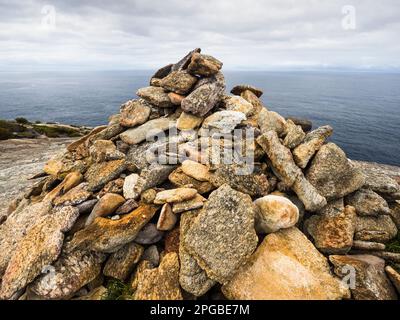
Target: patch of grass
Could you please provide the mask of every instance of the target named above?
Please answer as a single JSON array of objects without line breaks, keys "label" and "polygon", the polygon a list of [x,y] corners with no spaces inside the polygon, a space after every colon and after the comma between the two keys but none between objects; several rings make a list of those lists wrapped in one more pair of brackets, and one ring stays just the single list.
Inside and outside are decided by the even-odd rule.
[{"label": "patch of grass", "polygon": [[43,134],[50,138],[65,137],[77,137],[81,136],[81,135],[78,130],[66,127],[55,127],[51,126],[41,125],[34,124],[33,126],[34,130],[41,134]]},{"label": "patch of grass", "polygon": [[22,124],[29,124],[29,121],[25,118],[21,117],[17,117],[15,120],[17,123]]},{"label": "patch of grass", "polygon": [[107,290],[105,294],[102,298],[102,300],[133,300],[132,296],[133,292],[132,288],[127,284],[117,279],[116,279],[110,278],[112,279],[109,279],[106,286]]},{"label": "patch of grass", "polygon": [[398,233],[397,237],[390,242],[386,245],[386,250],[395,253],[400,253],[400,233]]}]

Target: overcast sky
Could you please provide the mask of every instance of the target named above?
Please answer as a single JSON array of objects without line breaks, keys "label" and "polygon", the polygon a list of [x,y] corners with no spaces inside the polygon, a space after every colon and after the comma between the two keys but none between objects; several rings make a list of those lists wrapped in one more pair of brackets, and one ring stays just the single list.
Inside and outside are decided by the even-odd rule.
[{"label": "overcast sky", "polygon": [[0,0],[0,70],[57,69],[152,69],[177,60],[192,48],[201,47],[204,53],[212,54],[224,62],[224,69],[268,70],[273,69],[367,69],[372,70],[381,69],[400,70],[400,0],[211,0],[122,0],[116,1],[64,0]]}]

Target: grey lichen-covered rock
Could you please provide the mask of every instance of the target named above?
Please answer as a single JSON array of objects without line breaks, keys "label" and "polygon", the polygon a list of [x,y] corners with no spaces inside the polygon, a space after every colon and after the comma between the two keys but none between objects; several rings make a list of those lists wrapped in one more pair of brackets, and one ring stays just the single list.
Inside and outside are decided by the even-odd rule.
[{"label": "grey lichen-covered rock", "polygon": [[358,250],[363,251],[381,251],[386,249],[386,248],[385,244],[381,243],[366,241],[355,240],[353,243],[352,249],[358,251]]},{"label": "grey lichen-covered rock", "polygon": [[222,62],[211,56],[198,53],[193,53],[190,64],[188,66],[187,71],[192,74],[208,77],[213,75],[219,72],[219,71],[222,67]]},{"label": "grey lichen-covered rock", "polygon": [[375,256],[369,255],[352,255],[350,256],[330,256],[329,258],[332,264],[335,266],[334,271],[338,276],[343,277],[347,276],[349,273],[349,266],[355,269],[354,287],[350,286],[353,298],[357,300],[397,300],[397,296],[393,287],[385,273],[385,261]]},{"label": "grey lichen-covered rock", "polygon": [[286,121],[286,136],[283,143],[287,148],[292,149],[296,148],[296,147],[304,141],[306,135],[300,125],[297,125],[290,119]]},{"label": "grey lichen-covered rock", "polygon": [[125,159],[125,154],[121,153],[123,152],[118,151],[115,145],[112,141],[108,140],[96,140],[90,148],[89,151],[91,157],[94,161],[98,163],[106,161]]},{"label": "grey lichen-covered rock", "polygon": [[227,298],[241,300],[339,300],[350,296],[349,291],[343,283],[331,274],[329,265],[327,260],[297,228],[293,227],[267,235],[250,259],[247,264],[240,269],[229,283],[223,286],[222,291]]},{"label": "grey lichen-covered rock", "polygon": [[224,133],[229,133],[233,131],[242,121],[246,120],[246,117],[244,113],[236,111],[229,111],[225,110],[223,111],[215,112],[204,120],[201,129],[202,131],[206,130],[219,132]]},{"label": "grey lichen-covered rock", "polygon": [[169,98],[167,93],[163,88],[159,87],[156,87],[151,86],[143,88],[142,88],[137,91],[136,94],[143,99],[149,103],[158,107],[163,108],[171,108],[174,106],[173,105]]},{"label": "grey lichen-covered rock", "polygon": [[320,194],[328,199],[336,199],[341,198],[361,188],[365,182],[365,177],[361,171],[350,163],[342,149],[340,149],[335,143],[328,143],[320,148],[320,149],[314,158],[306,174],[307,180],[317,189]]},{"label": "grey lichen-covered rock", "polygon": [[179,187],[189,186],[197,190],[199,194],[205,194],[216,188],[209,182],[202,182],[194,178],[189,176],[184,173],[181,167],[179,167],[170,174],[168,178],[169,180],[174,186]]},{"label": "grey lichen-covered rock", "polygon": [[121,114],[120,121],[121,126],[126,127],[134,127],[142,124],[146,122],[149,118],[152,110],[151,105],[142,99],[137,100],[131,100],[122,105],[120,109]]},{"label": "grey lichen-covered rock", "polygon": [[398,230],[395,224],[389,215],[381,215],[376,217],[368,216],[358,216],[356,220],[356,228],[355,239],[357,240],[370,241],[381,242],[385,243],[396,237]]},{"label": "grey lichen-covered rock", "polygon": [[199,194],[195,194],[197,195],[193,198],[179,203],[174,203],[172,208],[172,212],[175,214],[197,209],[203,207],[204,203],[208,199],[206,199]]},{"label": "grey lichen-covered rock", "polygon": [[164,234],[164,232],[157,229],[156,225],[152,223],[147,223],[143,228],[136,236],[134,241],[139,244],[146,245],[153,244],[159,242],[162,238]]},{"label": "grey lichen-covered rock", "polygon": [[356,210],[357,214],[361,216],[376,216],[381,214],[386,215],[390,214],[390,209],[386,200],[373,191],[368,189],[361,189],[352,194],[348,195],[346,198],[346,204],[353,206]]},{"label": "grey lichen-covered rock", "polygon": [[126,244],[134,240],[140,231],[150,220],[154,215],[157,210],[157,207],[149,205],[143,205],[131,213],[123,216],[118,220],[113,220],[100,217],[95,219],[93,223],[82,230],[76,232],[69,245],[69,250],[77,248],[85,250],[91,250],[108,253],[112,253],[116,251]]},{"label": "grey lichen-covered rock", "polygon": [[223,185],[211,194],[207,202],[198,215],[190,229],[190,233],[183,239],[185,248],[194,256],[200,267],[206,271],[209,277],[221,283],[226,283],[232,277],[239,267],[245,263],[257,246],[258,238],[254,229],[254,221],[255,211],[250,196],[244,194],[236,191],[227,185]]},{"label": "grey lichen-covered rock", "polygon": [[42,218],[50,214],[52,209],[51,202],[49,201],[44,201],[38,203],[29,205],[13,212],[4,223],[0,225],[0,277],[3,275],[12,256],[20,240],[25,236],[28,229],[36,224]]},{"label": "grey lichen-covered rock", "polygon": [[121,173],[125,171],[126,167],[125,160],[116,160],[112,161],[104,162],[100,163],[96,163],[89,167],[88,171],[85,174],[85,179],[88,183],[88,191],[97,191],[101,189],[106,184],[112,180],[116,179]]},{"label": "grey lichen-covered rock", "polygon": [[177,253],[168,253],[163,258],[158,268],[144,270],[138,275],[137,284],[137,288],[134,294],[134,300],[183,300],[179,282],[179,261]]},{"label": "grey lichen-covered rock", "polygon": [[355,209],[350,206],[343,208],[343,199],[329,203],[326,208],[324,208],[320,214],[311,216],[306,222],[306,228],[308,232],[314,240],[315,246],[322,252],[326,254],[345,254],[349,252],[352,247],[356,221],[356,216]]},{"label": "grey lichen-covered rock", "polygon": [[105,254],[87,251],[75,250],[76,251],[61,254],[60,258],[55,262],[53,266],[45,270],[45,274],[37,278],[29,287],[32,292],[43,299],[49,299],[53,300],[60,299],[66,299],[70,298],[81,288],[95,279],[101,273],[101,265],[105,258]]},{"label": "grey lichen-covered rock", "polygon": [[18,290],[22,289],[31,282],[42,272],[43,268],[53,263],[58,257],[61,252],[64,239],[64,232],[67,232],[73,225],[79,214],[78,209],[69,206],[61,209],[51,214],[45,216],[26,232],[27,233],[18,244],[13,252],[4,275],[2,279],[0,295],[0,299],[10,299]]},{"label": "grey lichen-covered rock", "polygon": [[88,185],[87,183],[82,183],[77,186],[73,188],[66,193],[54,199],[53,204],[56,206],[71,206],[69,205],[75,206],[80,204],[84,202],[89,199],[92,195],[92,192],[87,191]]},{"label": "grey lichen-covered rock", "polygon": [[125,281],[133,270],[133,268],[139,261],[143,253],[144,249],[143,247],[133,242],[132,242],[125,245],[120,249],[111,255],[108,259],[104,267],[103,272],[104,276],[112,277],[120,280]]},{"label": "grey lichen-covered rock", "polygon": [[306,210],[313,212],[322,209],[327,203],[325,198],[321,196],[315,188],[308,181],[304,176],[300,168],[295,163],[289,149],[282,145],[276,132],[274,131],[270,131],[257,138],[257,142],[264,150],[267,154],[272,164],[274,172],[282,182],[289,187],[291,187],[305,206]]},{"label": "grey lichen-covered rock", "polygon": [[210,181],[215,187],[219,187],[224,184],[228,184],[232,188],[243,193],[249,194],[251,196],[262,196],[267,195],[270,191],[270,185],[267,177],[264,173],[260,172],[246,172],[246,167],[242,165],[228,165],[220,164],[216,169],[211,175]]},{"label": "grey lichen-covered rock", "polygon": [[231,92],[232,94],[240,96],[243,92],[248,91],[250,91],[258,97],[256,98],[260,98],[262,96],[263,92],[262,90],[253,86],[249,85],[238,85],[233,88],[232,88]]},{"label": "grey lichen-covered rock", "polygon": [[257,111],[256,107],[254,106],[249,102],[243,98],[239,96],[229,96],[224,98],[224,105],[227,111],[235,111],[244,113],[247,117],[253,116]]},{"label": "grey lichen-covered rock", "polygon": [[202,52],[200,48],[195,48],[195,49],[191,51],[186,55],[179,61],[172,66],[171,71],[178,71],[187,69],[189,64],[190,64],[192,57],[194,54]]},{"label": "grey lichen-covered rock", "polygon": [[194,220],[200,211],[198,210],[195,211],[182,213],[180,223],[180,233],[179,254],[180,264],[181,262],[179,277],[179,281],[181,286],[185,291],[190,293],[196,296],[202,296],[207,292],[215,285],[215,281],[210,279],[207,275],[205,271],[201,269],[196,260],[185,248],[183,243],[186,238],[189,234],[190,228],[194,222]]},{"label": "grey lichen-covered rock", "polygon": [[167,118],[158,118],[156,119],[150,120],[143,124],[135,128],[130,129],[124,132],[120,135],[121,140],[126,143],[131,145],[138,144],[146,140],[158,135],[163,132],[175,126],[175,122]]},{"label": "grey lichen-covered rock", "polygon": [[223,75],[220,72],[215,75],[211,77],[200,80],[197,84],[194,90],[182,101],[181,106],[182,110],[186,112],[191,113],[197,116],[203,117],[212,109],[213,109],[222,98],[225,88],[225,80]]},{"label": "grey lichen-covered rock", "polygon": [[296,163],[299,167],[304,169],[307,165],[310,160],[313,156],[321,147],[324,143],[327,138],[332,135],[333,131],[332,127],[328,126],[323,126],[307,134],[304,140],[304,142],[294,149],[293,152],[294,159]]},{"label": "grey lichen-covered rock", "polygon": [[163,88],[168,91],[171,91],[183,95],[187,94],[192,88],[194,86],[198,79],[194,76],[190,74],[186,71],[174,71],[161,80],[160,85]]}]

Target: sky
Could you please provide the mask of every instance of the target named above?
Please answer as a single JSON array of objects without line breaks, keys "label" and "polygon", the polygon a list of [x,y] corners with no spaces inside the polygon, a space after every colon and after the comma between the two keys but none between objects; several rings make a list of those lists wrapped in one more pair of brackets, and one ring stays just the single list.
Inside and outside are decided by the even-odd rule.
[{"label": "sky", "polygon": [[31,70],[116,70],[153,69],[176,61],[192,49],[200,47],[204,53],[212,55],[223,61],[225,70],[368,70],[377,71],[381,70],[400,71],[400,1],[396,0],[197,0],[127,0],[111,1],[71,0],[67,1],[55,0],[0,0],[0,70],[16,71]]}]

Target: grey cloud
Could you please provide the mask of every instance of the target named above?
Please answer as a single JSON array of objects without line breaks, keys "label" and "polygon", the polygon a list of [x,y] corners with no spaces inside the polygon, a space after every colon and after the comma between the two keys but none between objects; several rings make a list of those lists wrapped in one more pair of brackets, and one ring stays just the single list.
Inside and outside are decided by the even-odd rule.
[{"label": "grey cloud", "polygon": [[[72,0],[68,1],[54,0],[22,0],[17,2],[10,0],[0,0],[0,68],[10,69],[29,66],[33,68],[85,68],[96,69],[153,68],[175,60],[194,47],[202,47],[205,52],[212,54],[223,60],[227,69],[310,68],[391,68],[400,69],[400,48],[396,40],[400,31],[400,7],[397,0],[288,0],[134,0],[106,1]],[[355,5],[358,29],[347,31],[341,27],[343,5]],[[43,29],[40,24],[43,17],[41,10],[44,5],[53,5],[56,11],[56,28],[52,30]]]}]

